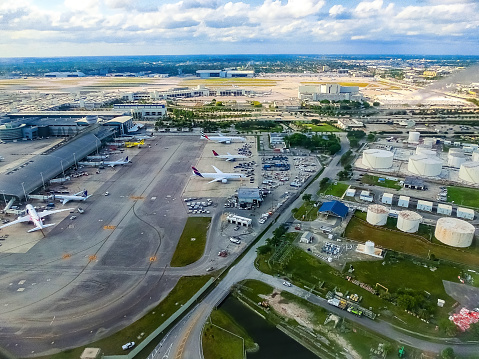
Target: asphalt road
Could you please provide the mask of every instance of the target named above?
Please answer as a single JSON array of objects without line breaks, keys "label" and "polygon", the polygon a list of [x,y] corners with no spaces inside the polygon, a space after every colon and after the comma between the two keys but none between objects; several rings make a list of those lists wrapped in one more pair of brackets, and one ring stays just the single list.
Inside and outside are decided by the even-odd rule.
[{"label": "asphalt road", "polygon": [[[265,241],[280,224],[291,220],[290,209],[297,207],[303,202],[299,196],[288,208],[284,208],[283,212],[278,215],[275,225],[271,226],[267,233],[246,254],[241,261],[231,268],[223,280],[209,293],[207,297],[192,310],[189,315],[176,325],[165,337],[160,344],[150,355],[148,359],[193,358],[202,358],[201,334],[204,324],[215,305],[225,297],[234,284],[245,279],[257,279],[276,287],[280,287],[306,299],[315,304],[321,306],[338,315],[364,326],[385,336],[405,344],[424,350],[438,352],[448,346],[452,346],[457,354],[476,354],[479,350],[479,346],[450,343],[439,344],[415,338],[406,334],[402,331],[398,330],[388,323],[380,320],[373,321],[363,317],[358,317],[352,314],[329,305],[325,299],[316,296],[298,287],[288,287],[282,286],[282,280],[257,271],[254,265],[257,247],[263,245]],[[342,153],[346,152],[349,147],[346,138],[342,137],[342,150],[334,158],[318,179],[316,183],[325,177],[333,178],[342,168],[338,163]],[[312,184],[305,192],[315,195],[317,184]]]}]

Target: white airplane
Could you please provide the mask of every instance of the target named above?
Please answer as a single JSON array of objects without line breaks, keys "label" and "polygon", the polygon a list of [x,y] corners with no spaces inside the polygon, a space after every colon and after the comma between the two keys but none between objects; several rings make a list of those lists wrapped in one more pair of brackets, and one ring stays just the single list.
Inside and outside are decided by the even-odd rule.
[{"label": "white airplane", "polygon": [[233,155],[228,152],[226,155],[220,155],[214,150],[212,150],[213,153],[216,158],[226,159],[226,161],[234,161],[237,159],[244,159],[248,158],[247,156],[243,155]]},{"label": "white airplane", "polygon": [[234,136],[225,136],[220,133],[216,136],[212,136],[210,137],[204,134],[203,130],[201,133],[201,138],[213,141],[215,141],[219,143],[224,143],[229,144],[234,141],[237,140],[237,141],[246,142],[246,140],[244,137]]},{"label": "white airplane", "polygon": [[18,217],[18,219],[8,223],[0,227],[0,229],[4,228],[11,225],[23,222],[33,222],[36,228],[27,231],[28,233],[39,230],[43,230],[45,228],[50,227],[55,225],[55,223],[49,224],[43,224],[43,218],[52,214],[67,211],[73,210],[73,208],[64,209],[56,210],[48,210],[38,213],[37,213],[35,209],[31,204],[26,204],[26,211],[27,215]]},{"label": "white airplane", "polygon": [[122,165],[130,163],[129,159],[128,161],[128,156],[124,159],[126,160],[121,160],[121,159],[117,161],[105,161],[104,160],[103,165],[107,166],[114,167],[117,165]]},{"label": "white airplane", "polygon": [[192,167],[193,173],[195,175],[204,178],[212,178],[213,180],[207,183],[219,182],[226,183],[227,183],[228,179],[240,179],[245,178],[247,177],[243,174],[239,173],[225,173],[220,170],[214,166],[212,166],[216,172],[214,173],[201,173],[194,167]]},{"label": "white airplane", "polygon": [[88,195],[86,190],[84,190],[73,195],[53,194],[48,197],[53,199],[54,200],[56,199],[62,202],[63,206],[64,205],[70,201],[84,201],[90,197],[92,195]]},{"label": "white airplane", "polygon": [[142,135],[138,136],[134,136],[133,135],[134,139],[138,140],[142,140],[153,139],[155,137],[152,132],[150,135]]}]

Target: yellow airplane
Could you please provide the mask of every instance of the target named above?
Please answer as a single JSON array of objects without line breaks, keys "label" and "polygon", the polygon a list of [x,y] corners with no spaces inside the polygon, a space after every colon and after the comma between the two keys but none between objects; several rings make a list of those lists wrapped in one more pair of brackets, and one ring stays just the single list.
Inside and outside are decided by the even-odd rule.
[{"label": "yellow airplane", "polygon": [[144,145],[146,141],[142,140],[139,142],[125,142],[125,146],[128,148],[134,147],[136,146],[140,147],[140,145]]}]

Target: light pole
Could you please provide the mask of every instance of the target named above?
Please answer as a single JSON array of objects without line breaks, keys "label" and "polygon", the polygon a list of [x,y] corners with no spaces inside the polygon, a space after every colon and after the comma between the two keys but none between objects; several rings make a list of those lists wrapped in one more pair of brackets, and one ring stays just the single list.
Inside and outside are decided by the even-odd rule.
[{"label": "light pole", "polygon": [[25,204],[27,201],[27,197],[26,192],[24,186],[24,182],[20,183],[22,184],[22,186],[25,198]]},{"label": "light pole", "polygon": [[43,190],[45,190],[45,184],[43,174],[44,173],[40,172],[42,180],[43,186]]},{"label": "light pole", "polygon": [[7,206],[7,203],[5,195],[5,191],[3,190],[2,189],[3,199],[4,197],[5,206]]},{"label": "light pole", "polygon": [[74,152],[73,154],[75,166],[75,169],[77,169],[76,155]]},{"label": "light pole", "polygon": [[65,178],[65,176],[63,164],[63,160],[61,160],[61,164],[63,176],[63,181]]}]

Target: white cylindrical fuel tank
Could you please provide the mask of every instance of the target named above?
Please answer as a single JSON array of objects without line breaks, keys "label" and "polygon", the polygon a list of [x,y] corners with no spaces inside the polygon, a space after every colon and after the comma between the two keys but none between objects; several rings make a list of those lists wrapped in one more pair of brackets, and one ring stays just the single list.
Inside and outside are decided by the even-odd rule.
[{"label": "white cylindrical fuel tank", "polygon": [[479,162],[479,150],[477,150],[473,152],[472,155],[472,161],[477,162]]},{"label": "white cylindrical fuel tank", "polygon": [[448,152],[448,154],[464,154],[464,153],[463,149],[459,148],[450,148]]},{"label": "white cylindrical fuel tank", "polygon": [[416,154],[421,154],[426,155],[430,157],[432,156],[436,156],[437,153],[430,148],[425,146],[421,144],[416,147]]},{"label": "white cylindrical fuel tank", "polygon": [[378,149],[368,149],[363,152],[362,164],[370,168],[379,169],[384,168],[388,168],[392,167],[394,154],[389,151]]},{"label": "white cylindrical fuel tank", "polygon": [[421,223],[422,217],[421,215],[415,212],[405,210],[407,211],[401,211],[398,215],[397,228],[402,231],[405,232],[409,233],[413,233],[417,232],[419,228],[419,224]]},{"label": "white cylindrical fuel tank", "polygon": [[479,184],[479,162],[464,162],[460,167],[459,174],[459,178],[465,181],[476,184]]},{"label": "white cylindrical fuel tank", "polygon": [[437,222],[435,232],[435,237],[443,243],[451,246],[464,248],[465,247],[469,247],[472,243],[475,231],[475,227],[471,224],[463,220],[455,218],[440,218]]},{"label": "white cylindrical fuel tank", "polygon": [[374,254],[375,249],[374,245],[375,246],[374,242],[370,241],[366,241],[365,244],[365,253],[368,254]]},{"label": "white cylindrical fuel tank", "polygon": [[442,161],[437,157],[432,157],[421,154],[419,155],[414,155],[409,158],[408,165],[408,171],[421,176],[437,176],[441,173],[442,169]]},{"label": "white cylindrical fuel tank", "polygon": [[456,168],[460,168],[463,163],[466,162],[466,158],[464,154],[459,153],[455,153],[451,154],[449,152],[448,157],[448,166]]},{"label": "white cylindrical fuel tank", "polygon": [[409,132],[408,141],[410,143],[417,143],[419,142],[420,134],[419,132],[413,131],[411,132]]},{"label": "white cylindrical fuel tank", "polygon": [[423,145],[428,147],[430,148],[436,143],[436,139],[434,138],[425,138],[423,142]]},{"label": "white cylindrical fuel tank", "polygon": [[369,224],[381,226],[386,224],[389,212],[388,208],[384,206],[376,204],[373,204],[368,206],[367,215],[366,219]]}]

